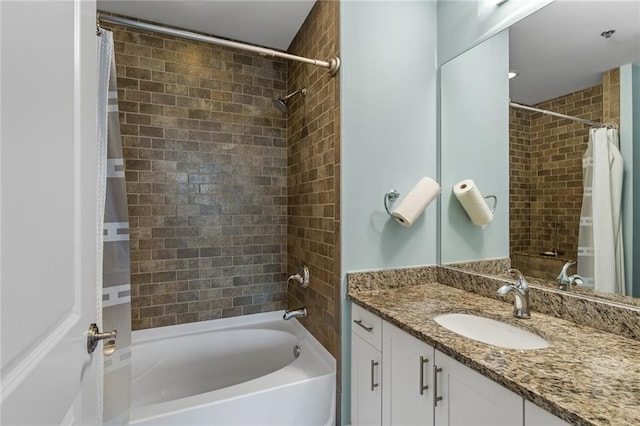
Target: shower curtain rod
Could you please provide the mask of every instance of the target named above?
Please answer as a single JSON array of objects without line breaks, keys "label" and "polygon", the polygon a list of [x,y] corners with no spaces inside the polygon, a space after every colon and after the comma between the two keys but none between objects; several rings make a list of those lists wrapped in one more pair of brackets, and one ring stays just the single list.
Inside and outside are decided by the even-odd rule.
[{"label": "shower curtain rod", "polygon": [[204,35],[188,31],[175,29],[107,15],[98,14],[97,17],[99,21],[107,22],[160,33],[218,45],[243,50],[254,52],[264,56],[283,58],[327,68],[330,75],[334,76],[337,72],[340,66],[340,60],[338,56],[325,61],[298,56],[279,51],[261,47]]},{"label": "shower curtain rod", "polygon": [[516,103],[510,102],[509,106],[513,107],[541,113],[544,114],[566,119],[583,123],[599,127],[605,127],[606,125],[598,122],[580,118],[562,114],[555,112],[536,108]]}]

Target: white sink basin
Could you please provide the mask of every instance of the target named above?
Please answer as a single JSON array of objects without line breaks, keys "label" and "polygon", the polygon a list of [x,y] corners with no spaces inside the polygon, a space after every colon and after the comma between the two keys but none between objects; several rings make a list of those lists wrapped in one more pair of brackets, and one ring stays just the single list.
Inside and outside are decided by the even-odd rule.
[{"label": "white sink basin", "polygon": [[469,338],[485,343],[496,346],[514,349],[540,349],[548,347],[549,343],[543,338],[526,330],[496,320],[469,314],[452,313],[437,316],[433,319],[443,327]]}]

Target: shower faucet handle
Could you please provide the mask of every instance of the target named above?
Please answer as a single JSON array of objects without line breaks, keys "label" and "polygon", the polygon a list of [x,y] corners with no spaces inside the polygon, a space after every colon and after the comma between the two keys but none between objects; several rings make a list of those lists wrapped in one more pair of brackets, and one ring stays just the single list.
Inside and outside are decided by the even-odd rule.
[{"label": "shower faucet handle", "polygon": [[298,271],[296,275],[291,275],[288,279],[288,281],[294,280],[299,282],[299,283],[302,288],[306,288],[309,284],[310,276],[309,268],[305,265],[301,264],[298,267]]},{"label": "shower faucet handle", "polygon": [[306,288],[309,284],[310,277],[310,273],[308,268],[306,265],[300,264],[298,267],[298,275],[303,279],[299,282],[302,288]]}]

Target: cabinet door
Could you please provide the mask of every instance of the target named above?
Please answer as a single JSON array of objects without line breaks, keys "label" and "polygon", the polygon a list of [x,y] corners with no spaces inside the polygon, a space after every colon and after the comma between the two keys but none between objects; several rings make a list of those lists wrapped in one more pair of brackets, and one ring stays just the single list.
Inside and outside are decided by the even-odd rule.
[{"label": "cabinet door", "polygon": [[381,353],[370,345],[352,331],[352,355],[351,378],[351,421],[354,426],[358,426],[381,425],[381,417],[382,413],[381,406],[382,401],[381,370],[382,365],[381,360]]},{"label": "cabinet door", "polygon": [[524,410],[524,426],[567,426],[570,424],[537,406],[529,401],[525,401]]},{"label": "cabinet door", "polygon": [[383,355],[384,359],[383,374],[383,424],[391,426],[424,425],[433,425],[433,405],[432,386],[434,349],[430,346],[387,322],[383,322]]},{"label": "cabinet door", "polygon": [[434,388],[437,397],[441,397],[435,408],[435,425],[468,426],[514,426],[523,424],[523,399],[519,396],[451,358],[436,350],[435,355],[435,364],[438,369],[435,373],[437,384]]}]

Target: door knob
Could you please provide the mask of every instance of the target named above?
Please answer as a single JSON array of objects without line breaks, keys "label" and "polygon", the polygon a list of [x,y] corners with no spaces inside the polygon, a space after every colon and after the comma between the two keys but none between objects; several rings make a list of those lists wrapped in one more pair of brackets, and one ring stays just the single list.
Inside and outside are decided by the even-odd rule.
[{"label": "door knob", "polygon": [[98,326],[93,322],[89,327],[88,331],[87,340],[87,350],[90,354],[94,352],[100,340],[108,340],[104,345],[103,353],[107,356],[111,355],[116,349],[115,345],[115,341],[117,336],[117,331],[115,330],[108,332],[100,333]]}]

